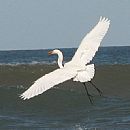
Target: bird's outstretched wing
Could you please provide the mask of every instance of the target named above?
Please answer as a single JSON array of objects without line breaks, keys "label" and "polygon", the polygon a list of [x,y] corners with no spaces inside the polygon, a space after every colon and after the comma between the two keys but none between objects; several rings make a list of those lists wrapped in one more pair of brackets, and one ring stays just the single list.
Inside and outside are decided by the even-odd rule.
[{"label": "bird's outstretched wing", "polygon": [[94,56],[99,47],[101,42],[103,38],[107,32],[110,24],[110,20],[107,19],[109,18],[104,18],[100,17],[100,19],[96,26],[85,36],[76,52],[72,59],[72,62],[77,64],[78,63],[85,65],[86,64],[90,62]]},{"label": "bird's outstretched wing", "polygon": [[47,74],[44,76],[35,81],[35,83],[27,90],[22,94],[20,96],[21,98],[25,100],[25,99],[29,99],[40,94],[41,94],[52,87],[59,84],[72,78],[76,76],[76,71],[68,68],[61,68],[63,69],[58,69],[48,74]]}]

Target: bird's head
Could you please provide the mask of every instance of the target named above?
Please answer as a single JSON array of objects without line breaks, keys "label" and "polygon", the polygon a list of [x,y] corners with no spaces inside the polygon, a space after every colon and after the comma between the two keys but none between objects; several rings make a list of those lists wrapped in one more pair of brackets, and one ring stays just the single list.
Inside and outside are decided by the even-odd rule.
[{"label": "bird's head", "polygon": [[48,55],[57,54],[61,53],[61,51],[57,49],[53,49],[55,50],[48,51]]},{"label": "bird's head", "polygon": [[63,60],[63,55],[61,51],[57,49],[55,49],[53,50],[48,52],[48,55],[57,54],[58,56],[58,64],[60,68],[63,68],[62,62]]}]

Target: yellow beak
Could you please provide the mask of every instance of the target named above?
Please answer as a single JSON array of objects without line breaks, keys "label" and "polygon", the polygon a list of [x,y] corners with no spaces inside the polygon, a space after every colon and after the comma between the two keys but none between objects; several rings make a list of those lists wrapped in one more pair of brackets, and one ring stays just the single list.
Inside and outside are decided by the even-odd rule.
[{"label": "yellow beak", "polygon": [[53,51],[48,51],[48,55],[52,55],[53,53]]}]

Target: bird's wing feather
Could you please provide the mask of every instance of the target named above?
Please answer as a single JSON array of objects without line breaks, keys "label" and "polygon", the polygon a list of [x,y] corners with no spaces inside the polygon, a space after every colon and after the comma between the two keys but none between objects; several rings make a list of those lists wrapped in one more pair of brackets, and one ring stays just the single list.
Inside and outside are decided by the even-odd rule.
[{"label": "bird's wing feather", "polygon": [[59,84],[72,78],[76,76],[76,71],[75,71],[71,69],[61,68],[63,69],[58,69],[48,74],[47,74],[44,76],[35,81],[35,83],[27,90],[21,95],[20,96],[21,98],[25,100],[25,99],[29,99],[40,94],[41,94],[52,87]]},{"label": "bird's wing feather", "polygon": [[90,62],[94,56],[99,47],[101,42],[103,38],[107,32],[109,27],[110,22],[111,21],[106,18],[104,18],[100,17],[100,19],[97,25],[85,36],[76,52],[72,59],[73,62],[77,64],[78,63],[82,64],[86,64]]}]

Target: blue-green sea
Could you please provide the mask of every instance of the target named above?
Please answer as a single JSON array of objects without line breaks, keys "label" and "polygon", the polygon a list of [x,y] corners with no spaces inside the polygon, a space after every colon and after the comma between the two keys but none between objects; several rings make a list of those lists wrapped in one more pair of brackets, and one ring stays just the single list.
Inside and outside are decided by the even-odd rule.
[{"label": "blue-green sea", "polygon": [[[29,100],[24,101],[19,98],[19,95],[27,89],[35,80],[43,75],[52,71],[57,68],[57,56],[48,56],[48,50],[20,50],[0,51],[0,130],[130,130],[130,47],[101,47],[92,61],[95,65],[96,73],[94,78],[92,81],[96,86],[102,90],[103,94],[101,97],[94,88],[88,82],[87,84],[89,91],[93,96],[93,105],[90,103],[84,88],[81,83],[73,82],[71,80],[64,83],[58,85],[44,93],[40,95]],[[76,48],[61,48],[64,54],[64,63],[70,60],[74,54]]]}]

